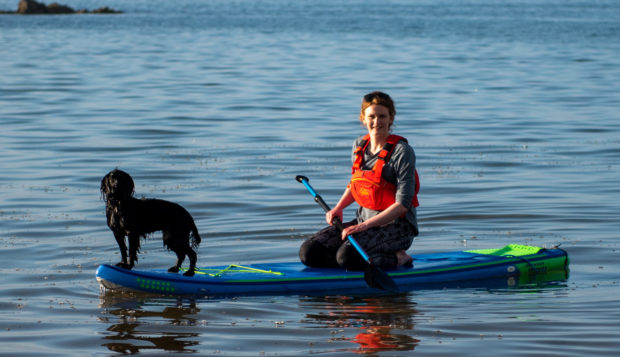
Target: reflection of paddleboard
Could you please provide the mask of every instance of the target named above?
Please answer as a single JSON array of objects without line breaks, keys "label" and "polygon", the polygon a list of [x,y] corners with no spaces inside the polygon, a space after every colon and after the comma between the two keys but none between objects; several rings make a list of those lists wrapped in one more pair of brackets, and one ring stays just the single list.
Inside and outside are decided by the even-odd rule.
[{"label": "reflection of paddleboard", "polygon": [[[100,265],[95,274],[102,288],[108,290],[137,291],[175,295],[219,296],[234,295],[283,294],[291,293],[304,294],[326,294],[350,291],[375,293],[380,291],[367,286],[363,272],[354,272],[341,269],[309,268],[298,262],[257,264],[245,266],[237,265],[198,268],[194,277],[186,277],[179,273],[169,273],[164,269],[140,270],[129,270],[109,265]],[[505,287],[526,281],[533,275],[550,275],[558,280],[566,280],[569,261],[566,251],[557,248],[547,249],[538,247],[519,245],[508,245],[504,248],[414,255],[414,267],[385,270],[402,291],[424,288],[439,288],[459,286],[473,286],[475,281],[500,279]]]}]

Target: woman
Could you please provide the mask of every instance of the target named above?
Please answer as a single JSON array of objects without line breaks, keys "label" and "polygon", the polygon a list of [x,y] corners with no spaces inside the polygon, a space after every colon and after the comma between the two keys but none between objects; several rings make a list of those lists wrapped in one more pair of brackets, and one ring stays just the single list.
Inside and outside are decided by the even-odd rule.
[{"label": "woman", "polygon": [[[405,138],[390,134],[396,113],[394,103],[390,96],[382,92],[372,92],[363,97],[360,115],[360,120],[367,130],[368,134],[358,138],[353,146],[353,158],[352,179],[336,206],[326,214],[326,220],[329,225],[304,242],[299,251],[301,262],[312,267],[343,267],[349,270],[364,270],[367,264],[346,238],[352,234],[376,266],[384,267],[411,266],[413,260],[405,251],[411,246],[413,239],[418,233],[416,213],[419,182],[415,166],[415,153]],[[331,223],[336,219],[343,220],[343,210],[354,202],[360,204],[355,220],[344,224],[345,229],[341,232]]]}]

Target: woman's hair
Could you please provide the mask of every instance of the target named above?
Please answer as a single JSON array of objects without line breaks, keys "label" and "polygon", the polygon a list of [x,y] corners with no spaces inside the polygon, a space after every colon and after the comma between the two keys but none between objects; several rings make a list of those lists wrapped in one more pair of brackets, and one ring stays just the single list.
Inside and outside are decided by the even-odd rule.
[{"label": "woman's hair", "polygon": [[372,105],[379,105],[383,106],[387,108],[392,119],[394,119],[396,114],[395,105],[392,99],[388,94],[379,91],[375,91],[365,95],[362,100],[360,115],[360,121],[364,121],[364,113],[366,109]]}]

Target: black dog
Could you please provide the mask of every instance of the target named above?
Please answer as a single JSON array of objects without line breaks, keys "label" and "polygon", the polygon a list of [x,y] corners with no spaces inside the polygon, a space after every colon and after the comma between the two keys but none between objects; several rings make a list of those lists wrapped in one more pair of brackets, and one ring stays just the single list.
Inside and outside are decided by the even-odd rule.
[{"label": "black dog", "polygon": [[[172,202],[156,199],[137,199],[133,197],[134,189],[134,183],[130,175],[123,171],[116,169],[108,173],[101,181],[101,192],[106,202],[106,208],[107,224],[113,232],[121,252],[121,262],[116,265],[131,270],[138,259],[137,254],[140,249],[140,238],[146,238],[148,234],[162,230],[164,246],[176,253],[177,261],[175,265],[167,270],[170,272],[178,272],[186,256],[190,258],[190,266],[184,276],[194,276],[197,259],[197,254],[192,248],[196,249],[201,241],[201,239],[192,217],[182,206]],[[128,236],[129,257],[125,243],[125,236]],[[192,238],[190,247],[190,234]]]}]

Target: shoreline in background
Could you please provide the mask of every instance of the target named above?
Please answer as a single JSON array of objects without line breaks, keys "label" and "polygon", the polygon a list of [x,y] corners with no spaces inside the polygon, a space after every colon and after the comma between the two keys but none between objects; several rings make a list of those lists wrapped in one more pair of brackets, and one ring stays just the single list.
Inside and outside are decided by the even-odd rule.
[{"label": "shoreline in background", "polygon": [[14,14],[23,15],[46,14],[52,15],[59,14],[119,14],[124,12],[113,9],[107,6],[95,9],[91,11],[86,9],[82,9],[76,10],[66,5],[59,4],[55,2],[49,5],[32,0],[19,0],[17,11],[12,11],[0,10],[0,14]]}]

